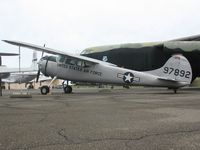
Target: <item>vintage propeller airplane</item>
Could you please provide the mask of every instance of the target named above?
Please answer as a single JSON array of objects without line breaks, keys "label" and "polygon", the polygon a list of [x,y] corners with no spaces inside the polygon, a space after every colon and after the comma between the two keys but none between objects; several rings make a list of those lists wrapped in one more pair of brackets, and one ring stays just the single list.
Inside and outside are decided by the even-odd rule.
[{"label": "vintage propeller airplane", "polygon": [[[87,56],[74,55],[63,52],[45,47],[35,45],[22,42],[14,41],[2,40],[5,42],[22,47],[24,47],[56,55],[59,56],[46,56],[41,58],[38,64],[39,65],[38,78],[39,78],[40,71],[45,75],[53,78],[49,85],[41,87],[41,94],[49,94],[51,84],[53,83],[55,79],[61,79],[74,81],[85,82],[97,83],[116,84],[125,85],[123,84],[134,85],[156,86],[159,87],[167,87],[174,90],[176,94],[177,89],[190,84],[192,79],[192,70],[189,62],[184,56],[180,55],[174,55],[170,58],[168,60],[164,65],[164,66],[158,69],[146,72],[141,72],[119,67],[113,64],[90,58],[86,57]],[[64,87],[64,93],[72,93],[72,87],[68,85]]]}]

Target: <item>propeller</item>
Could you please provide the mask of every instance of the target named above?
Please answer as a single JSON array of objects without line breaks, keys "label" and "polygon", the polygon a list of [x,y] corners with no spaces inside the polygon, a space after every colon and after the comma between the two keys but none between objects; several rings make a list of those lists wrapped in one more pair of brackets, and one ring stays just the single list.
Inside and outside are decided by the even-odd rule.
[{"label": "propeller", "polygon": [[[41,71],[39,67],[38,66],[38,70],[36,80],[36,82],[37,84],[40,76]],[[42,58],[44,54],[44,52],[43,50],[41,57]],[[45,43],[44,46],[42,47],[45,47]]]},{"label": "propeller", "polygon": [[40,73],[40,69],[38,68],[37,76],[36,78],[36,82],[37,84],[39,79]]}]

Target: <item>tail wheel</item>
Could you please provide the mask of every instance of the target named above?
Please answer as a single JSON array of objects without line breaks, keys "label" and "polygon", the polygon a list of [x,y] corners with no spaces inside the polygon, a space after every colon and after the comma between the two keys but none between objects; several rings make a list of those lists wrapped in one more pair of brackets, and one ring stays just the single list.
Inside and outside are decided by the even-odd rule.
[{"label": "tail wheel", "polygon": [[48,94],[50,90],[48,86],[42,86],[40,90],[41,90],[41,94],[44,95]]},{"label": "tail wheel", "polygon": [[67,94],[68,93],[72,93],[72,87],[71,86],[67,86],[63,88],[64,92]]}]

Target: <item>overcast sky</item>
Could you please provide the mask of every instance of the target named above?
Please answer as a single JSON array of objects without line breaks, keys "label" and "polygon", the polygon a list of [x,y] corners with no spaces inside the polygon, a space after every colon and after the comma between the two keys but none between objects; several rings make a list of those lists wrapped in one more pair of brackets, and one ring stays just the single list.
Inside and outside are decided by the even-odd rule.
[{"label": "overcast sky", "polygon": [[[112,44],[128,43],[147,42],[165,40],[193,35],[200,34],[200,0],[0,0],[0,39],[14,40],[27,42],[39,45],[43,45],[45,43],[47,47],[56,49],[72,53],[78,53],[87,47]],[[27,67],[31,64],[32,50],[22,48],[22,66]],[[1,41],[0,44],[0,52],[18,52],[18,47],[7,44]],[[10,67],[18,67],[18,57],[3,57],[3,64],[4,64]]]}]

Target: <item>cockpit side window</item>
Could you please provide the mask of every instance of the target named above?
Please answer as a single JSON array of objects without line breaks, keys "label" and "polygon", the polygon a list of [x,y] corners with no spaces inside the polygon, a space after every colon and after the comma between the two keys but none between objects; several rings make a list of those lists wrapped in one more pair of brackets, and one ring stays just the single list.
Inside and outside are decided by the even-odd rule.
[{"label": "cockpit side window", "polygon": [[70,58],[66,58],[65,60],[65,64],[74,65],[75,65],[75,64],[74,60]]}]

